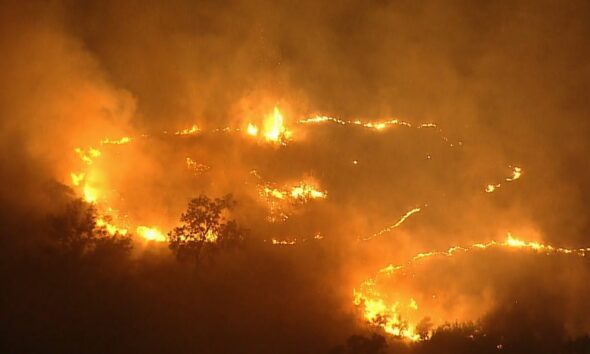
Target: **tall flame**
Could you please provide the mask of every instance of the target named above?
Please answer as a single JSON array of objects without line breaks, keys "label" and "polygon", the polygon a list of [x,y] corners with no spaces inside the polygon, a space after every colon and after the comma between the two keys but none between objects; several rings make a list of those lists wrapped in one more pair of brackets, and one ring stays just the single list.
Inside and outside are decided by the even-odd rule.
[{"label": "tall flame", "polygon": [[284,122],[283,116],[279,110],[278,107],[274,107],[273,116],[266,122],[266,130],[264,134],[265,138],[270,141],[279,142],[281,135],[283,135],[285,131]]}]

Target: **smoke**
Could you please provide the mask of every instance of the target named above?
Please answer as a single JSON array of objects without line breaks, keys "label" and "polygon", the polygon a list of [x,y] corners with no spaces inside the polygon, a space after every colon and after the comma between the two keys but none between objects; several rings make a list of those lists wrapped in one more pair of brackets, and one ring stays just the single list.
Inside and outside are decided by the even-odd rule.
[{"label": "smoke", "polygon": [[[182,293],[183,271],[170,264],[164,245],[137,245],[136,261],[142,264],[128,274],[139,301],[135,316],[144,316],[157,307],[155,318],[184,322],[198,318],[195,328],[212,328],[189,343],[219,344],[214,329],[249,328],[231,334],[246,347],[256,347],[259,338],[274,328],[262,321],[283,325],[284,333],[268,333],[269,350],[279,350],[307,338],[323,349],[364,328],[351,303],[352,289],[381,268],[422,251],[500,239],[507,232],[565,247],[587,247],[590,224],[588,214],[590,168],[587,163],[590,109],[584,97],[590,86],[587,4],[579,0],[562,5],[551,1],[492,2],[484,5],[466,1],[436,2],[389,1],[321,3],[317,2],[219,1],[209,3],[174,0],[163,3],[155,1],[57,1],[2,4],[1,19],[0,158],[4,171],[0,193],[3,236],[9,239],[42,235],[46,216],[57,211],[81,190],[71,186],[70,173],[85,173],[85,178],[98,191],[100,204],[132,230],[139,224],[171,230],[190,198],[202,193],[215,197],[231,192],[239,203],[234,215],[256,242],[269,246],[272,239],[298,242],[266,251],[253,248],[225,260],[204,282],[180,297],[166,293],[165,275],[154,276],[160,266],[174,274],[168,287]],[[587,268],[583,261],[558,258],[559,267],[545,267],[545,260],[508,254],[505,266],[486,281],[478,279],[496,255],[489,255],[479,267],[477,260],[420,271],[422,278],[398,285],[423,293],[448,285],[450,275],[461,274],[446,295],[460,304],[442,311],[449,321],[486,319],[499,325],[515,297],[532,308],[546,308],[552,322],[563,324],[565,333],[576,335],[589,330],[574,294],[588,293],[581,284]],[[247,122],[260,122],[278,105],[294,138],[284,147],[246,136]],[[326,199],[292,202],[261,198],[262,188],[289,189],[303,181],[328,194]],[[297,124],[301,120],[320,114],[348,121],[381,121],[397,118],[409,125],[394,125],[380,131],[352,124]],[[195,308],[189,317],[178,309],[194,295],[211,302],[210,311]],[[99,148],[102,154],[88,167],[73,150]],[[399,226],[369,241],[360,241],[392,225],[413,208],[421,208]],[[103,138],[117,139],[126,136],[133,140],[125,145],[100,145]],[[546,279],[558,279],[564,294],[556,297]],[[173,134],[195,124],[202,130],[193,136]],[[524,170],[520,180],[507,181],[516,165]],[[538,292],[552,298],[543,304],[529,301]],[[263,313],[260,322],[250,326],[244,321]],[[502,185],[492,193],[484,193],[487,184]],[[564,270],[573,271],[572,279],[562,279]],[[191,332],[182,328],[180,337],[187,339]],[[277,267],[253,262],[257,257]],[[169,316],[161,306],[179,311]],[[435,123],[436,127],[419,127],[423,123]],[[268,221],[281,214],[282,222]]]}]

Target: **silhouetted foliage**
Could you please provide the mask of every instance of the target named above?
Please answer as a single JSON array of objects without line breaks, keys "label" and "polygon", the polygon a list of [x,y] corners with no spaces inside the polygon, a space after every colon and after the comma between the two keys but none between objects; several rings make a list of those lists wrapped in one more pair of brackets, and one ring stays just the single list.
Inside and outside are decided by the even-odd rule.
[{"label": "silhouetted foliage", "polygon": [[217,250],[233,248],[243,241],[244,230],[240,228],[234,220],[229,220],[227,215],[235,205],[235,201],[231,195],[227,195],[222,198],[211,199],[203,194],[190,201],[186,212],[182,214],[180,219],[182,225],[173,229],[168,235],[170,248],[177,258],[182,261],[188,260],[199,261],[205,257],[210,258]]},{"label": "silhouetted foliage", "polygon": [[570,340],[567,342],[565,353],[572,354],[586,354],[590,353],[590,336],[586,334],[586,335]]},{"label": "silhouetted foliage", "polygon": [[384,337],[377,334],[373,334],[370,338],[360,335],[353,335],[349,337],[346,343],[346,346],[340,346],[335,348],[332,352],[332,354],[378,354],[385,353],[385,348],[387,347],[387,343]]},{"label": "silhouetted foliage", "polygon": [[94,206],[79,199],[67,204],[65,210],[60,214],[51,216],[51,236],[58,244],[59,251],[73,255],[80,256],[90,253],[114,253],[112,252],[126,253],[132,248],[132,242],[130,236],[117,233],[112,235],[107,232],[106,228],[97,225],[97,213]]}]

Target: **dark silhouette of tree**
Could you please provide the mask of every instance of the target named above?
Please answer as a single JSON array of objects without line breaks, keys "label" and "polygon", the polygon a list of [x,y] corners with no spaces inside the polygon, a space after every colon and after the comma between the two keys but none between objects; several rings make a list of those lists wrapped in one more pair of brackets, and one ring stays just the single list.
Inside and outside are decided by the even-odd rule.
[{"label": "dark silhouette of tree", "polygon": [[199,261],[205,257],[209,258],[219,250],[232,248],[240,244],[243,240],[244,230],[240,228],[236,222],[228,219],[228,215],[236,203],[231,195],[227,195],[222,198],[211,199],[203,194],[190,201],[186,212],[182,214],[180,220],[182,225],[173,229],[168,235],[169,247],[179,260],[184,261],[188,260]]},{"label": "dark silhouette of tree", "polygon": [[123,235],[119,233],[112,235],[108,233],[105,227],[101,227],[97,225],[97,212],[94,206],[79,199],[67,204],[64,211],[56,215],[50,217],[50,223],[51,227],[50,234],[52,239],[56,241],[60,251],[71,255],[80,256],[88,255],[90,253],[128,253],[132,246],[131,236],[127,235]]},{"label": "dark silhouette of tree", "polygon": [[585,354],[590,353],[590,336],[588,334],[569,340],[566,345],[565,353],[578,354]]},{"label": "dark silhouette of tree", "polygon": [[348,338],[345,346],[339,346],[333,349],[329,354],[384,354],[387,346],[387,342],[383,336],[377,334],[373,334],[370,338],[360,335],[353,335]]}]

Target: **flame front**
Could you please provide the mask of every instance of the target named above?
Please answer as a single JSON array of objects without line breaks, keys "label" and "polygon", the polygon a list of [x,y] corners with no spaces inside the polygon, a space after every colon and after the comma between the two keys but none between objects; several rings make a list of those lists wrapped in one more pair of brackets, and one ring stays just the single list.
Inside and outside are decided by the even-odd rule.
[{"label": "flame front", "polygon": [[167,240],[166,236],[157,228],[153,227],[142,226],[138,226],[136,229],[137,234],[149,241],[162,242],[166,242]]},{"label": "flame front", "polygon": [[[417,324],[413,319],[418,312],[428,310],[421,298],[410,297],[391,301],[376,290],[377,281],[382,277],[388,277],[404,270],[407,265],[389,265],[378,271],[376,277],[365,280],[358,288],[353,290],[353,303],[362,309],[364,320],[392,335],[415,341],[425,338],[423,333],[418,333]],[[266,221],[273,223],[283,222],[291,216],[297,208],[302,208],[309,202],[326,199],[328,194],[327,190],[322,190],[319,184],[307,177],[299,181],[279,185],[262,180],[256,171],[252,172],[259,180],[256,185],[260,201],[267,204],[270,214]],[[102,176],[99,169],[103,165],[95,162],[103,155],[101,151],[92,147],[74,149],[82,164],[82,168],[70,173],[71,184],[77,188],[87,202],[97,204],[99,214],[96,225],[102,227],[111,235],[128,233],[128,227],[121,227],[120,218],[114,223],[107,215],[109,193],[103,180],[95,180],[97,175]],[[445,251],[432,251],[415,254],[409,263],[424,261],[433,257],[452,256],[459,252],[467,252],[494,247],[503,247],[521,250],[532,250],[540,252],[584,255],[590,250],[586,249],[573,250],[555,247],[536,242],[520,240],[509,234],[504,242],[496,242],[480,243],[465,247],[459,246],[452,247]],[[278,107],[274,107],[273,112],[257,125],[249,122],[245,131],[248,136],[255,137],[270,143],[285,145],[293,135],[286,127],[284,118]],[[305,120],[300,120],[298,124],[307,124],[329,122],[341,125],[368,129],[380,132],[392,126],[400,126],[408,128],[438,128],[434,123],[428,123],[414,126],[407,122],[396,119],[377,121],[345,121],[325,116],[319,116]],[[148,241],[166,242],[167,238],[164,232],[145,219],[146,225],[131,224],[130,231],[135,227],[135,234]],[[291,246],[310,241],[323,239],[319,232],[312,236],[286,236],[281,238],[273,237],[264,240],[275,246]],[[409,210],[396,221],[362,240],[368,240],[392,231],[402,225],[409,218],[423,210],[419,206]],[[197,176],[211,170],[211,167],[197,162],[189,157],[184,157],[187,168]],[[102,139],[100,145],[123,145],[135,142],[136,138],[126,136],[118,139]],[[503,178],[502,183],[512,182],[522,178],[523,170],[519,167],[512,167],[511,176]],[[173,133],[178,136],[193,135],[200,131],[196,124],[188,128]],[[225,133],[244,132],[243,130],[226,127],[222,129],[213,129],[213,133],[221,132]],[[502,187],[500,183],[486,185],[485,191],[491,193]],[[211,231],[205,237],[206,242],[217,242],[217,235]],[[358,160],[354,159],[351,164],[358,165]]]},{"label": "flame front", "polygon": [[200,130],[196,124],[195,124],[191,126],[191,127],[177,131],[173,134],[178,135],[193,135],[199,132]]},{"label": "flame front", "polygon": [[379,270],[376,276],[365,280],[357,289],[353,289],[353,303],[361,309],[364,320],[370,324],[380,328],[386,332],[399,337],[414,341],[428,338],[431,334],[429,332],[425,337],[418,334],[417,323],[407,319],[412,312],[418,310],[418,302],[412,297],[406,305],[401,300],[388,303],[385,296],[377,290],[376,286],[382,277],[389,278],[404,271],[408,267],[417,262],[422,262],[435,257],[451,257],[459,253],[465,253],[492,248],[504,248],[524,251],[543,252],[547,254],[562,254],[580,256],[584,257],[590,252],[590,248],[571,249],[555,247],[534,241],[526,241],[515,237],[509,232],[505,240],[500,242],[492,241],[485,243],[477,243],[470,246],[454,246],[445,251],[431,251],[419,253],[412,257],[406,265],[395,265],[391,264]]}]

